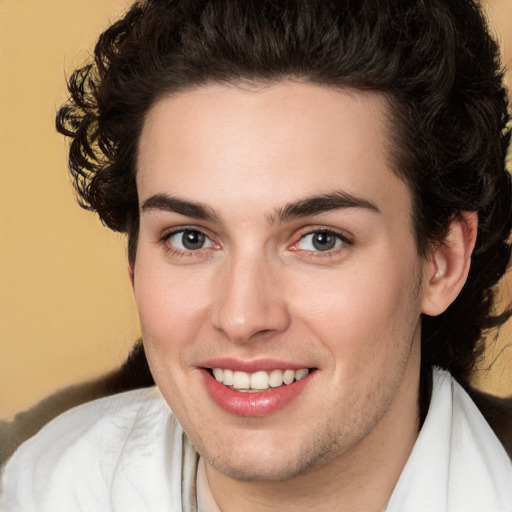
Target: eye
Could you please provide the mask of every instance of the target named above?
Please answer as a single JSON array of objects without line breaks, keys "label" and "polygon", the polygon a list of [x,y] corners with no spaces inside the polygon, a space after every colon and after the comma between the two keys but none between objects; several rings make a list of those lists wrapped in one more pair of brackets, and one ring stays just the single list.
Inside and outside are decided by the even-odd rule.
[{"label": "eye", "polygon": [[341,247],[346,241],[341,235],[335,232],[326,230],[313,231],[302,236],[296,245],[299,250],[321,252],[331,251],[332,250]]},{"label": "eye", "polygon": [[192,251],[197,251],[206,248],[213,247],[214,243],[205,234],[200,231],[192,229],[181,229],[183,230],[176,231],[166,236],[165,239],[166,243],[170,245],[175,249],[185,252]]}]

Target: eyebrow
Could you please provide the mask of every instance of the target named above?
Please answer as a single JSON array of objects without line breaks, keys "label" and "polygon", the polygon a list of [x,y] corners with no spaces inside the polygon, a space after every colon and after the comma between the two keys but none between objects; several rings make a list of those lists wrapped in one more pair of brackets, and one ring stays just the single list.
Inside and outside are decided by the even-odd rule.
[{"label": "eyebrow", "polygon": [[366,199],[341,191],[334,191],[336,192],[306,198],[293,202],[289,203],[278,209],[269,218],[269,222],[273,223],[277,222],[281,223],[296,218],[311,216],[330,211],[339,209],[356,208],[361,208],[376,213],[381,213],[376,204]]},{"label": "eyebrow", "polygon": [[218,222],[219,218],[211,208],[205,205],[188,201],[164,194],[157,194],[150,197],[142,203],[141,210],[144,212],[154,210],[158,210],[176,213],[189,217],[214,222]]},{"label": "eyebrow", "polygon": [[[300,199],[286,204],[282,207],[277,209],[267,217],[269,223],[282,223],[292,219],[316,215],[322,213],[339,209],[356,208],[361,208],[376,213],[380,213],[379,209],[372,201],[341,191]],[[220,222],[220,218],[211,207],[203,204],[189,201],[165,194],[155,194],[144,201],[141,207],[142,212],[158,210],[176,213],[192,218],[214,222]]]}]

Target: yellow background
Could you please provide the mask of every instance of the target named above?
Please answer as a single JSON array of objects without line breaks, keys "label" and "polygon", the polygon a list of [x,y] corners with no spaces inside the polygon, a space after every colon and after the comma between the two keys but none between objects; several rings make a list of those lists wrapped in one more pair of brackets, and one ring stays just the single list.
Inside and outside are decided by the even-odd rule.
[{"label": "yellow background", "polygon": [[123,11],[128,2],[124,0],[2,0],[0,6],[0,312],[0,416],[7,416],[61,386],[103,373],[123,360],[139,331],[127,273],[123,237],[102,227],[96,216],[79,208],[75,203],[66,168],[66,142],[54,129],[55,110],[66,98],[65,77],[88,57],[98,34]]},{"label": "yellow background", "polygon": [[[66,99],[65,76],[88,58],[98,34],[125,9],[129,2],[124,0],[0,0],[0,417],[9,416],[59,387],[98,375],[118,365],[125,357],[138,332],[135,309],[127,276],[124,239],[102,227],[94,215],[81,210],[74,201],[66,167],[66,142],[53,129],[56,109]],[[479,384],[500,394],[512,393],[512,350],[505,350],[491,371],[478,376]],[[493,0],[499,30],[504,34],[512,34],[511,0]],[[503,330],[498,346],[488,357],[492,361],[512,334],[512,324]],[[505,60],[511,60],[510,41],[505,41]]]}]

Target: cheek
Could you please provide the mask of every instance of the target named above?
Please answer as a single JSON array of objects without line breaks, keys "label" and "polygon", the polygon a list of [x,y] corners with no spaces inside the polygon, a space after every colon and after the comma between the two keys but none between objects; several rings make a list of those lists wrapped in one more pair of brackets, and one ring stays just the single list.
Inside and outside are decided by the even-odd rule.
[{"label": "cheek", "polygon": [[[381,257],[378,264],[362,263],[360,268],[351,267],[349,272],[336,271],[311,281],[302,281],[299,286],[302,290],[303,303],[297,302],[294,309],[302,311],[296,315],[303,318],[326,344],[331,352],[350,354],[363,354],[362,360],[367,362],[372,359],[385,358],[391,347],[395,350],[398,340],[409,342],[419,317],[420,303],[416,293],[419,271],[415,262],[406,269],[399,258]],[[411,290],[408,294],[403,291]]]},{"label": "cheek", "polygon": [[199,284],[181,275],[173,275],[168,266],[155,264],[153,260],[147,265],[143,252],[138,258],[134,273],[134,295],[137,306],[147,359],[156,383],[173,410],[183,416],[188,415],[184,411],[195,406],[187,401],[187,393],[183,391],[184,375],[191,370],[187,363],[194,348],[192,341],[202,338],[199,331],[204,328],[204,313],[205,305],[203,300],[204,292],[198,289]]},{"label": "cheek", "polygon": [[207,281],[200,275],[184,272],[171,272],[168,266],[164,264],[159,265],[148,261],[142,252],[136,263],[134,275],[134,295],[139,315],[142,333],[146,343],[158,346],[162,351],[169,346],[176,347],[183,338],[190,337],[192,331],[196,330],[203,324],[199,320],[207,309],[205,285]]}]

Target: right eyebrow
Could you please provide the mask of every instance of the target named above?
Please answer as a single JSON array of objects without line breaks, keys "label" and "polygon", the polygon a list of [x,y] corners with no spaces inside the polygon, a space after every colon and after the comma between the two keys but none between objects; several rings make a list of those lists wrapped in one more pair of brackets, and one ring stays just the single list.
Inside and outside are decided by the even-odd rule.
[{"label": "right eyebrow", "polygon": [[155,194],[144,201],[141,207],[141,211],[144,212],[155,210],[177,213],[181,215],[197,219],[210,221],[213,222],[218,222],[219,218],[211,208],[202,204],[188,201],[164,194]]}]

